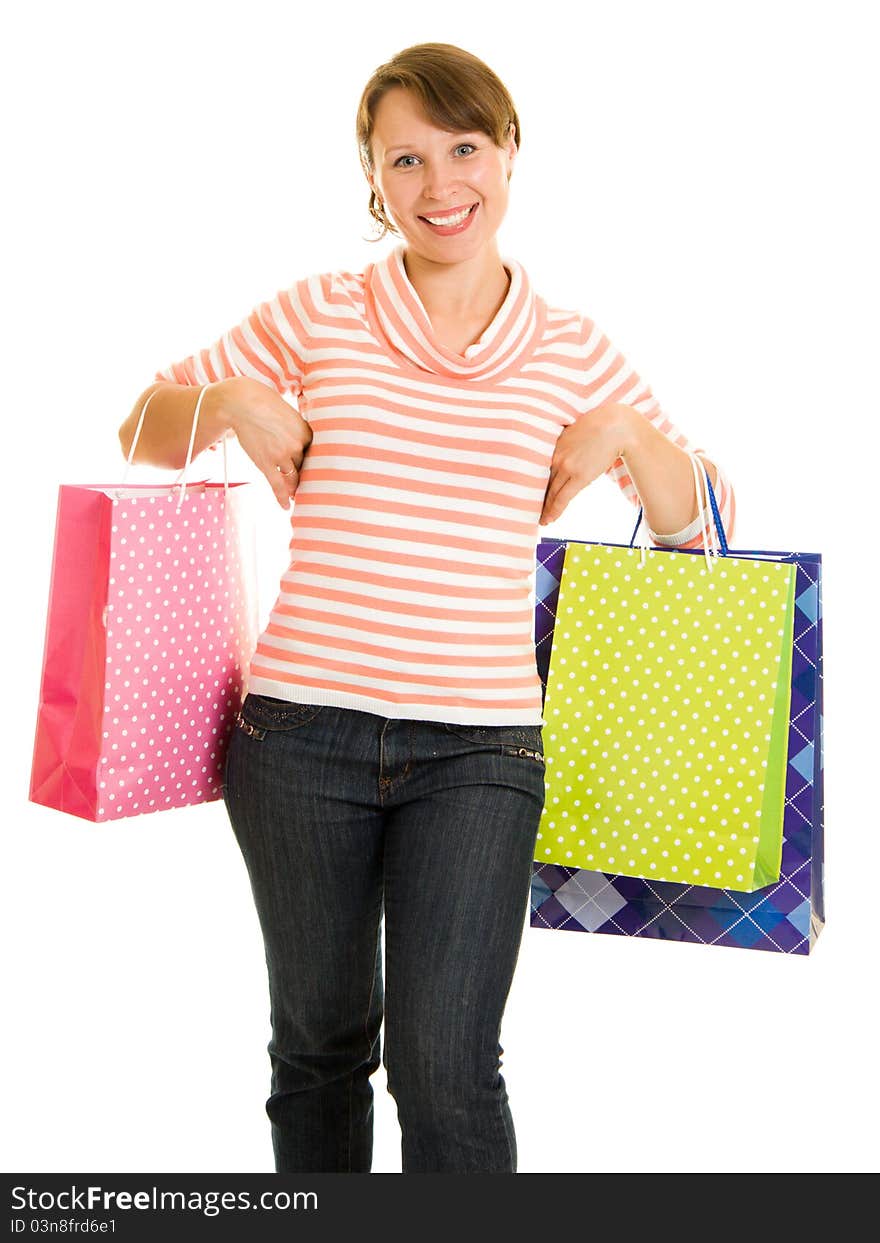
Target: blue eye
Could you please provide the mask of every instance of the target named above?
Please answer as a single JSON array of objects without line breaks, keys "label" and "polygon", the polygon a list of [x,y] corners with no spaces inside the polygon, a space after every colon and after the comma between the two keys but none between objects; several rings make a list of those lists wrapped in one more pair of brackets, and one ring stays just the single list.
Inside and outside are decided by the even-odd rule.
[{"label": "blue eye", "polygon": [[[410,155],[406,155],[398,158],[395,162],[394,167],[400,166],[402,160],[410,160],[419,158]],[[474,151],[477,149],[474,144],[466,143],[461,143],[454,150],[459,150],[462,148],[469,148]],[[411,168],[411,165],[406,166]]]}]

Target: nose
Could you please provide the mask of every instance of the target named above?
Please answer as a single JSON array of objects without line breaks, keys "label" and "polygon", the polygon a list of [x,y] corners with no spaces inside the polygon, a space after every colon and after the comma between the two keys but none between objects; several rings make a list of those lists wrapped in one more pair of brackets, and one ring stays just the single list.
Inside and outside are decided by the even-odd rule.
[{"label": "nose", "polygon": [[436,201],[440,207],[450,207],[460,199],[460,182],[458,176],[450,169],[442,165],[426,165],[424,169],[423,178],[422,194],[425,200]]}]

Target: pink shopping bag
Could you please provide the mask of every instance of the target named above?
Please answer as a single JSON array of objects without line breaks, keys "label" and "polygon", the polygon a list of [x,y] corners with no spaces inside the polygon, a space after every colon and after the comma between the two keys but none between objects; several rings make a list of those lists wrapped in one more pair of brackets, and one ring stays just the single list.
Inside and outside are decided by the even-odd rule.
[{"label": "pink shopping bag", "polygon": [[[255,541],[247,483],[223,481],[165,485],[61,485],[59,492],[40,693],[29,800],[97,823],[220,798],[226,749],[233,719],[244,697],[247,669],[258,639]],[[147,400],[129,454],[131,464]]]}]

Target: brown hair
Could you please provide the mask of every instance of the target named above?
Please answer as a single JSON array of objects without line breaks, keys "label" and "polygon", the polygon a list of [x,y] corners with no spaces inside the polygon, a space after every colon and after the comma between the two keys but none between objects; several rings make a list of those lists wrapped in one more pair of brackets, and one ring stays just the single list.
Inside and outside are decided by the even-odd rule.
[{"label": "brown hair", "polygon": [[[399,86],[413,92],[432,124],[442,129],[462,132],[475,130],[486,133],[499,148],[507,143],[511,121],[514,125],[517,150],[520,144],[520,124],[510,93],[498,77],[482,60],[455,45],[432,42],[414,45],[398,53],[374,71],[363,92],[357,111],[356,134],[361,164],[366,174],[374,175],[372,141],[376,106],[388,89]],[[378,237],[369,240],[380,241],[388,231],[399,235],[399,231],[385,214],[384,205],[371,187],[368,211],[383,230]]]}]

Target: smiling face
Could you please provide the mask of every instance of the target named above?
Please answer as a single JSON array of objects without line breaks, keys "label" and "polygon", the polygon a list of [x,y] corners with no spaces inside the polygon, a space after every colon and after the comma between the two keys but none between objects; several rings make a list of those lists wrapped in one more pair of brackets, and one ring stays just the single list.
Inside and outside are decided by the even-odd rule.
[{"label": "smiling face", "polygon": [[[500,149],[488,135],[479,131],[451,132],[437,128],[423,113],[417,99],[402,87],[393,87],[382,96],[375,110],[372,144],[374,174],[369,183],[385,204],[385,210],[407,243],[417,252],[436,262],[460,261],[475,256],[495,235],[506,213],[509,193],[508,181],[516,151],[512,125],[507,145]],[[451,218],[451,225],[431,224],[444,216]],[[472,210],[461,220],[463,209]]]}]

